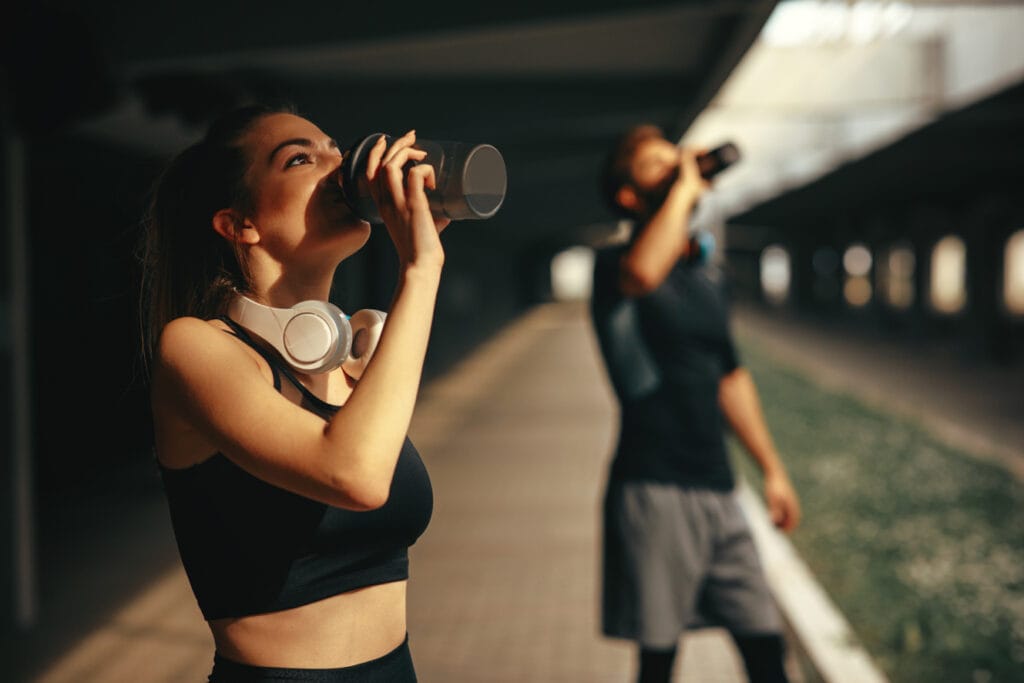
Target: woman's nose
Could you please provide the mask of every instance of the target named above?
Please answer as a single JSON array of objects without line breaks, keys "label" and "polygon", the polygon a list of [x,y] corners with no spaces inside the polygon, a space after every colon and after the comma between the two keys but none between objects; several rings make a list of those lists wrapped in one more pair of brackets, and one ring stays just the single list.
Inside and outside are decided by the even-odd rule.
[{"label": "woman's nose", "polygon": [[323,181],[329,183],[337,183],[343,161],[342,153],[340,151],[335,155],[331,155],[329,158],[329,162],[325,164],[325,171]]}]

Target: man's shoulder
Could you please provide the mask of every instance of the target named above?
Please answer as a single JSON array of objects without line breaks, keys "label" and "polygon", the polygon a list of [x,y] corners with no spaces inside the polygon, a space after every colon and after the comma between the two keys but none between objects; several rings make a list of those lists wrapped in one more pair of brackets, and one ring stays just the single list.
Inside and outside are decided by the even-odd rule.
[{"label": "man's shoulder", "polygon": [[629,247],[628,243],[622,242],[601,243],[594,248],[595,255],[598,257],[624,253]]},{"label": "man's shoulder", "polygon": [[595,275],[603,274],[607,271],[613,268],[617,269],[622,257],[628,249],[628,245],[624,244],[606,244],[594,248],[594,257]]},{"label": "man's shoulder", "polygon": [[608,245],[595,248],[592,280],[593,284],[592,297],[592,309],[597,313],[616,303],[623,298],[619,288],[620,272],[620,263],[626,248],[624,245]]}]

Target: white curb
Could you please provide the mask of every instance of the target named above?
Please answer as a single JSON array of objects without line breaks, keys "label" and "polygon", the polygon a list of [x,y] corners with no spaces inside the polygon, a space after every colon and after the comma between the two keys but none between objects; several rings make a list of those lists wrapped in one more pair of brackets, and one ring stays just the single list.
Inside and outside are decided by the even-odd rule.
[{"label": "white curb", "polygon": [[859,644],[844,617],[815,579],[786,536],[773,526],[762,502],[744,482],[738,486],[739,502],[749,521],[769,585],[784,616],[816,670],[826,683],[888,683],[888,679]]}]

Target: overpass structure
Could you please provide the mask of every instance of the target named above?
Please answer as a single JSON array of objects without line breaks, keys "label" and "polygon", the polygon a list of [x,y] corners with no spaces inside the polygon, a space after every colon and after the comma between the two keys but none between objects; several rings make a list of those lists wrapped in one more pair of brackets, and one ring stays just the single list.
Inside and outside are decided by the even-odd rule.
[{"label": "overpass structure", "polygon": [[[818,152],[842,139],[859,143],[857,154],[798,154],[725,177],[707,206],[739,294],[774,311],[879,330],[913,342],[948,343],[964,356],[999,363],[1019,363],[1024,351],[1024,211],[1020,198],[1024,71],[1010,68],[1024,56],[1014,45],[992,47],[990,60],[1008,65],[998,87],[967,97],[963,81],[943,79],[965,62],[935,41],[854,50],[822,77],[833,90],[780,87],[798,52],[825,56],[827,47],[775,51],[772,71],[739,70],[776,8],[775,0],[519,2],[497,10],[480,3],[450,2],[411,11],[315,0],[285,12],[257,2],[127,3],[99,0],[84,8],[52,0],[23,4],[3,28],[4,61],[0,77],[0,220],[7,246],[0,285],[0,418],[7,443],[0,451],[0,632],[25,637],[52,627],[56,611],[46,589],[76,529],[99,529],[110,520],[89,515],[90,504],[113,491],[130,491],[146,455],[150,427],[137,347],[135,248],[148,187],[167,156],[199,137],[204,123],[226,107],[252,100],[288,101],[344,144],[372,131],[417,130],[422,137],[492,143],[502,151],[510,171],[507,200],[495,219],[452,226],[445,234],[447,256],[426,377],[440,375],[528,306],[551,298],[551,257],[574,245],[595,245],[617,227],[596,194],[596,171],[613,136],[633,122],[652,121],[679,139],[708,143],[744,130],[737,117],[712,126],[706,116],[737,100],[729,78],[746,77],[771,92],[741,103],[749,118],[760,106],[791,123],[800,123],[794,102],[830,109],[804,136]],[[339,269],[335,298],[344,309],[387,306],[396,273],[387,236],[376,230],[367,247]],[[853,105],[833,98],[844,93],[843,77],[875,89],[874,113],[895,102],[914,111],[892,116],[894,134],[866,143],[863,126],[836,124]],[[757,161],[757,143],[741,138],[749,162]],[[139,558],[140,573],[167,558]],[[936,9],[949,2],[891,3]],[[117,514],[132,515],[130,498]]]},{"label": "overpass structure", "polygon": [[[1022,270],[1024,266],[1024,212],[1020,191],[1024,170],[1019,151],[1024,143],[1024,82],[1018,82],[989,97],[941,117],[893,143],[835,169],[820,178],[754,206],[730,219],[728,233],[729,259],[745,292],[758,300],[771,300],[792,312],[843,319],[918,343],[947,345],[958,356],[977,362],[1019,364],[1024,354],[1024,307],[1021,303]],[[785,295],[777,296],[770,276],[764,280],[764,266],[771,268],[772,252],[786,261],[789,274]]]}]

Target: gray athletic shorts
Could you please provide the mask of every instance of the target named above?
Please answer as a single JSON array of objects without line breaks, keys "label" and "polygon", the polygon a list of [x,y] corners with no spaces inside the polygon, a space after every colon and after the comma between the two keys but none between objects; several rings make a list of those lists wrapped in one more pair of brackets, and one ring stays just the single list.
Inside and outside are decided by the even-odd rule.
[{"label": "gray athletic shorts", "polygon": [[767,586],[746,519],[733,493],[683,488],[671,484],[611,481],[606,491],[604,509],[602,625],[605,636],[637,640],[642,646],[657,649],[674,647],[684,630],[704,626],[721,626],[739,635],[779,634],[782,630],[781,618]]}]

